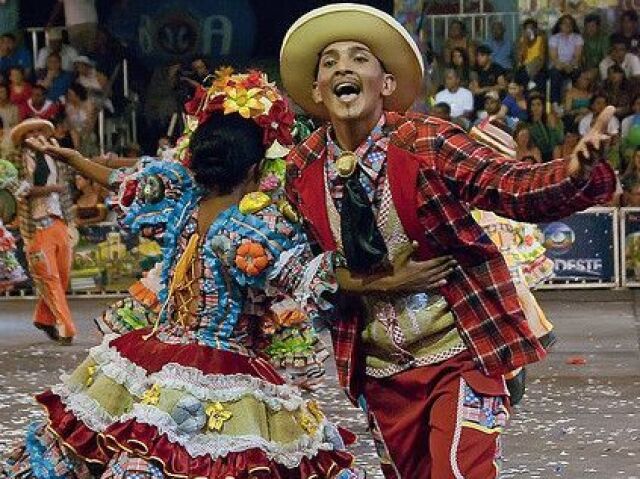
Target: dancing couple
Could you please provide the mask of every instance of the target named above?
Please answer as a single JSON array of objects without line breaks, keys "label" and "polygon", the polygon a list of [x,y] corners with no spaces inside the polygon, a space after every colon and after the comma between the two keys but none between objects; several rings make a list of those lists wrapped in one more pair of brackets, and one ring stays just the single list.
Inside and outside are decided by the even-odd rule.
[{"label": "dancing couple", "polygon": [[[472,216],[474,207],[517,220],[550,221],[608,200],[615,189],[615,174],[602,159],[603,129],[614,110],[606,109],[569,159],[539,165],[519,164],[476,141],[451,123],[427,116],[404,114],[419,93],[423,74],[422,57],[411,37],[392,17],[368,6],[336,3],[305,14],[288,31],[281,50],[281,74],[288,96],[312,116],[327,122],[288,153],[285,182],[274,173],[283,169],[272,165],[290,146],[293,116],[279,92],[258,72],[236,75],[218,74],[210,88],[199,90],[188,108],[198,126],[179,145],[180,162],[141,161],[134,171],[109,170],[45,139],[31,139],[28,144],[118,192],[117,209],[124,227],[162,238],[164,249],[157,308],[149,327],[106,338],[63,383],[36,397],[46,410],[46,422],[30,426],[24,444],[14,452],[5,474],[11,477],[103,477],[314,478],[359,477],[345,448],[351,434],[334,426],[313,401],[306,400],[294,384],[312,385],[324,354],[311,325],[321,320],[330,327],[339,379],[351,400],[366,411],[386,478],[486,478],[498,477],[499,437],[508,415],[509,396],[503,376],[544,357],[546,351],[528,324],[508,267],[499,249]],[[319,246],[312,253],[306,234]]]}]

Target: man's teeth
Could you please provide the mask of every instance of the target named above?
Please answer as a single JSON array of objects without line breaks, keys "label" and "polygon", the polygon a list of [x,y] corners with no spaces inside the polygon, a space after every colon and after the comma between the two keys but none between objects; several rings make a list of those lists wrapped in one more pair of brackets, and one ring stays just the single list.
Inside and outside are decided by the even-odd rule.
[{"label": "man's teeth", "polygon": [[350,93],[348,94],[343,94],[338,96],[339,100],[346,103],[353,101],[358,97],[358,94],[356,93]]}]

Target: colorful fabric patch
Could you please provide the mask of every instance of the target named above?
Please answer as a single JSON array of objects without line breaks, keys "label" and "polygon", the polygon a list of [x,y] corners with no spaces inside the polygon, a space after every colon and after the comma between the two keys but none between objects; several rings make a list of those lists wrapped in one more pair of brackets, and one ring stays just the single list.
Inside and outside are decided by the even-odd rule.
[{"label": "colorful fabric patch", "polygon": [[500,433],[506,425],[509,415],[502,396],[492,396],[484,395],[475,391],[464,381],[464,396],[462,402],[462,426],[469,427],[488,433]]}]

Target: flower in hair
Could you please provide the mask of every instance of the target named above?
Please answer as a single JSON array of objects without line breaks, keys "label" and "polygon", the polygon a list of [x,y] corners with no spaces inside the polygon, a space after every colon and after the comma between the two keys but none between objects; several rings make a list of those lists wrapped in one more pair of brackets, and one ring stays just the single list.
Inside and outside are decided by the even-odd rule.
[{"label": "flower in hair", "polygon": [[228,87],[225,89],[226,97],[223,102],[224,110],[224,114],[236,113],[240,114],[244,119],[253,118],[259,116],[264,111],[265,106],[260,100],[262,93],[261,89],[257,88],[252,88],[248,90],[241,87]]}]

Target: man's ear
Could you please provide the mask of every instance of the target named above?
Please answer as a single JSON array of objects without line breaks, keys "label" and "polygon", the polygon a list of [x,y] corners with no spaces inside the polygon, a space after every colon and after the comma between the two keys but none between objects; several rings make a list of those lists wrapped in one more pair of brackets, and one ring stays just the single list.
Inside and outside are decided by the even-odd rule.
[{"label": "man's ear", "polygon": [[393,74],[385,73],[383,82],[382,95],[383,97],[387,97],[391,95],[395,92],[397,85],[396,79]]},{"label": "man's ear", "polygon": [[322,103],[322,96],[319,90],[317,81],[314,81],[312,85],[312,98],[315,103],[318,104]]}]

